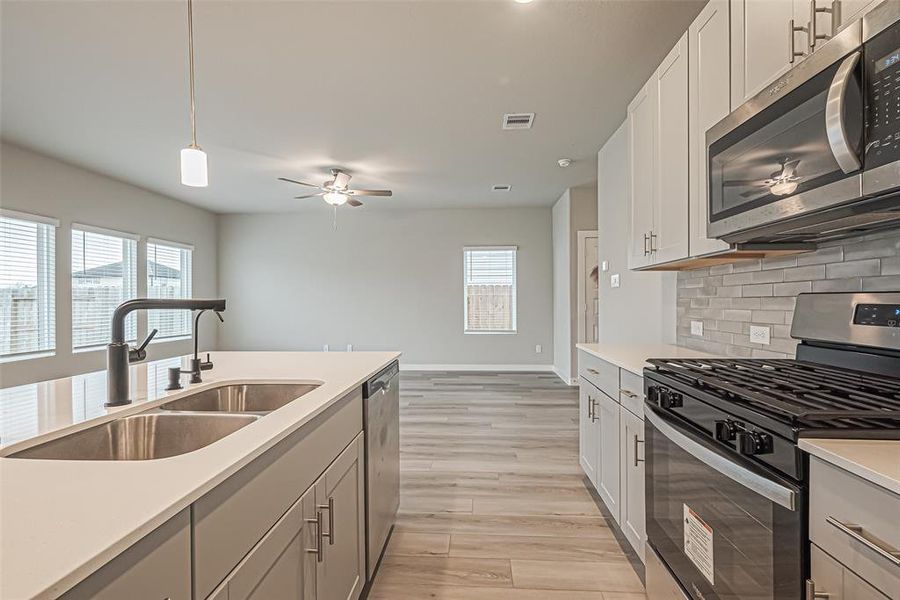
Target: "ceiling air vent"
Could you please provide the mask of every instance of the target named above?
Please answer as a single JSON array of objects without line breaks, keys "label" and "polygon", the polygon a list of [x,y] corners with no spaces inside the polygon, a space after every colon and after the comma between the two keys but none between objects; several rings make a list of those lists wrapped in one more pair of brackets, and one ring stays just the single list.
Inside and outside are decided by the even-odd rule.
[{"label": "ceiling air vent", "polygon": [[511,185],[493,185],[492,187],[492,191],[499,192],[509,192],[511,189]]},{"label": "ceiling air vent", "polygon": [[502,122],[502,129],[507,130],[530,129],[533,125],[535,114],[533,113],[512,113],[510,114],[504,114]]}]

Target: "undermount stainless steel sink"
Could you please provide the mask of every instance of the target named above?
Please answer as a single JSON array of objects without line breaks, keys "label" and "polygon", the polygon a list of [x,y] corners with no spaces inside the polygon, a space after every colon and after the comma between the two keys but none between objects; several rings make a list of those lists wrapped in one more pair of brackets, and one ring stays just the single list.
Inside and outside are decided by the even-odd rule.
[{"label": "undermount stainless steel sink", "polygon": [[229,384],[201,391],[162,405],[162,409],[172,411],[210,411],[230,413],[255,412],[271,412],[291,402],[317,388],[321,384],[267,383],[256,384]]},{"label": "undermount stainless steel sink", "polygon": [[259,415],[223,414],[186,414],[154,412],[124,417],[32,447],[10,455],[11,458],[70,460],[146,460],[170,457],[190,452],[205,447],[250,424],[259,419]]}]

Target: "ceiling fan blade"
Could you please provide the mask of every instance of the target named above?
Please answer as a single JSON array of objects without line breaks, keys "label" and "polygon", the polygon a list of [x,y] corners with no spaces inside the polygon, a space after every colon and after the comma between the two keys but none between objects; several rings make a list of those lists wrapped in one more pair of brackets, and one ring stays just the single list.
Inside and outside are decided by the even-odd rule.
[{"label": "ceiling fan blade", "polygon": [[320,189],[320,186],[291,179],[282,177],[277,178],[282,181],[289,182],[300,185],[315,188]]},{"label": "ceiling fan blade", "polygon": [[377,196],[388,197],[392,196],[392,190],[365,190],[355,189],[353,190],[347,190],[343,193],[353,196]]},{"label": "ceiling fan blade", "polygon": [[749,186],[753,185],[758,186],[764,185],[764,183],[757,180],[729,180],[731,181],[726,181],[722,184],[727,187],[730,186]]},{"label": "ceiling fan blade", "polygon": [[349,206],[354,207],[358,207],[363,205],[363,203],[353,198],[349,198],[346,203]]},{"label": "ceiling fan blade", "polygon": [[294,199],[303,199],[316,197],[323,196],[325,192],[321,192],[319,193],[311,194],[300,196],[294,197]]},{"label": "ceiling fan blade", "polygon": [[345,189],[349,183],[351,176],[343,171],[335,170],[334,173],[334,179],[331,185],[335,188],[340,189]]}]

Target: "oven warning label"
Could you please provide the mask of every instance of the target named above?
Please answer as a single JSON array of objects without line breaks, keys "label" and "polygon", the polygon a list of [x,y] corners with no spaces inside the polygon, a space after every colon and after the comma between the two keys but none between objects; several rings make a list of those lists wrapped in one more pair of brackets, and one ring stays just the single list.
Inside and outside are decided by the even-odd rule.
[{"label": "oven warning label", "polygon": [[684,552],[696,567],[710,583],[714,585],[714,565],[713,542],[713,529],[684,503],[683,507],[684,519]]}]

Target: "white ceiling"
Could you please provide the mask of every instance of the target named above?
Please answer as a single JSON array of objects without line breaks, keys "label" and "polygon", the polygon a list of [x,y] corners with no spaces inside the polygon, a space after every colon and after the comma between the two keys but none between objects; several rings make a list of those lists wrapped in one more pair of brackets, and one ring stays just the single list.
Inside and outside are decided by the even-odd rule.
[{"label": "white ceiling", "polygon": [[[626,104],[699,10],[706,0],[535,1],[524,5],[509,0],[481,1],[325,2],[196,0],[194,21],[197,70],[198,142],[209,154],[210,187],[192,190],[179,184],[179,150],[190,141],[187,106],[186,1],[64,1],[2,0],[2,106],[0,132],[7,140],[111,176],[219,212],[289,211],[322,204],[317,200],[293,201],[300,189],[275,180],[279,176],[322,182],[333,165],[350,169],[357,187],[392,187],[394,198],[369,198],[367,207],[548,206],[567,188],[596,179],[596,151],[625,117]],[[536,112],[532,131],[500,131],[500,119],[504,112]],[[574,158],[574,166],[561,170],[555,163],[561,157]],[[510,193],[490,192],[492,184],[512,184]]]}]

